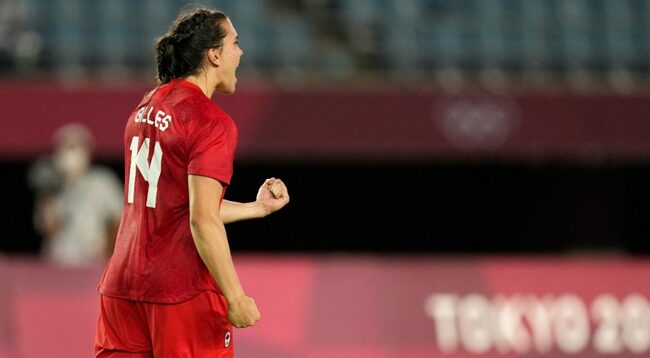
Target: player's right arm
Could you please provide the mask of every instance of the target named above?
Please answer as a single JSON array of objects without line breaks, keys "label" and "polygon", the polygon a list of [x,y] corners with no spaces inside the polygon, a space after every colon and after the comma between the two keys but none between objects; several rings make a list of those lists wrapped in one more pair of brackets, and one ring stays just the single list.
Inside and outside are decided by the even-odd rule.
[{"label": "player's right arm", "polygon": [[251,298],[246,296],[236,273],[230,251],[224,224],[220,215],[219,200],[213,200],[221,197],[223,187],[219,181],[208,177],[196,175],[188,175],[189,190],[190,224],[193,239],[200,257],[206,265],[228,301],[229,310],[228,317],[233,326],[241,328],[253,325],[261,318],[255,302]]}]

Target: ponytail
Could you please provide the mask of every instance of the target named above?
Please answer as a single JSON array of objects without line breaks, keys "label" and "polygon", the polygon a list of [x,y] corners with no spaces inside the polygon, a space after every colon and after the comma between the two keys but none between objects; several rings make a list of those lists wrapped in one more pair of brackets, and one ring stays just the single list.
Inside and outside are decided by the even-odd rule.
[{"label": "ponytail", "polygon": [[172,74],[178,73],[174,68],[175,63],[174,58],[174,54],[175,50],[172,37],[164,36],[157,41],[156,50],[158,80],[162,83],[170,82],[175,76]]},{"label": "ponytail", "polygon": [[156,45],[157,76],[160,83],[167,83],[176,78],[182,78],[196,73],[200,67],[204,58],[205,51],[212,48],[220,48],[223,44],[223,40],[227,33],[222,24],[228,17],[223,12],[204,9],[197,9],[189,13],[180,15],[175,21],[167,34],[158,39]]}]

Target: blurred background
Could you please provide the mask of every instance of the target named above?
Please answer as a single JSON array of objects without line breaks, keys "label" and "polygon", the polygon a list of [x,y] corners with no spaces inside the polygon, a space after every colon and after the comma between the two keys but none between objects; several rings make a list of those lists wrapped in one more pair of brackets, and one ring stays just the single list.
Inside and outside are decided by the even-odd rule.
[{"label": "blurred background", "polygon": [[[235,119],[241,135],[229,200],[252,201],[258,187],[267,176],[283,177],[291,193],[291,205],[265,220],[232,224],[227,228],[246,288],[255,293],[266,320],[260,327],[242,332],[238,347],[243,357],[410,357],[496,355],[637,356],[650,350],[650,260],[650,90],[650,0],[229,0],[200,2],[223,10],[231,16],[244,51],[236,95],[213,98]],[[0,254],[0,357],[75,357],[90,352],[97,308],[96,285],[115,230],[115,203],[124,176],[122,134],[127,117],[146,91],[155,86],[154,41],[188,4],[184,1],[68,0],[0,0],[0,180],[3,190]]]}]

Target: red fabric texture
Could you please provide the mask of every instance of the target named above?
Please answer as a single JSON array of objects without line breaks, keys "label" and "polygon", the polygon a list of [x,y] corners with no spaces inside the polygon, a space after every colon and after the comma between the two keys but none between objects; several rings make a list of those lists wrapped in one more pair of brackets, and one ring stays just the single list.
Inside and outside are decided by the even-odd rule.
[{"label": "red fabric texture", "polygon": [[233,329],[227,318],[227,302],[224,296],[210,291],[206,291],[185,302],[177,304],[153,304],[101,296],[101,310],[95,342],[95,358],[148,357],[182,358],[191,357],[234,357],[233,340]]},{"label": "red fabric texture", "polygon": [[[124,137],[125,179],[125,195],[124,206],[114,252],[101,280],[98,291],[107,296],[152,303],[179,303],[187,300],[205,290],[220,292],[218,287],[198,254],[193,241],[189,225],[189,209],[188,174],[208,176],[224,184],[224,192],[232,176],[234,155],[238,134],[233,120],[216,105],[196,86],[184,80],[175,80],[149,93],[129,117]],[[159,167],[159,174],[157,178],[155,174]]]}]

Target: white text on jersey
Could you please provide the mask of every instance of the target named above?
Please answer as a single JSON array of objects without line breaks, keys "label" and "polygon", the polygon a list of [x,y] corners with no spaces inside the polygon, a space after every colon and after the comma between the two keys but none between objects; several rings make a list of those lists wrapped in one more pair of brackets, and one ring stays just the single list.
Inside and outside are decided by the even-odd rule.
[{"label": "white text on jersey", "polygon": [[172,120],[172,116],[167,114],[163,111],[159,110],[156,112],[153,121],[151,118],[152,113],[155,109],[152,107],[142,107],[137,113],[135,117],[135,123],[146,123],[150,125],[153,125],[161,131],[164,132],[169,126]]}]

